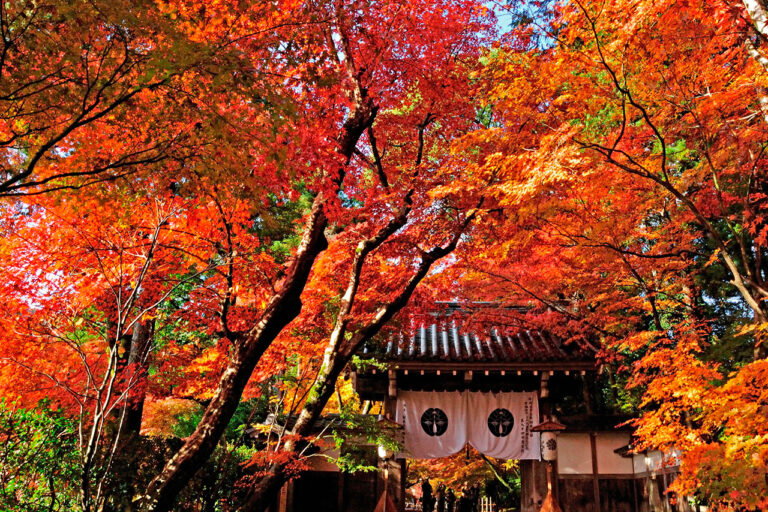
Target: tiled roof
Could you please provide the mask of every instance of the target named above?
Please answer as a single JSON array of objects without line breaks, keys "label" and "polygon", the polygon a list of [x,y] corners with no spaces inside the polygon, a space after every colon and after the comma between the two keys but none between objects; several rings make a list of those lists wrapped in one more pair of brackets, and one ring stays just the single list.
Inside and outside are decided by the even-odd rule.
[{"label": "tiled roof", "polygon": [[594,361],[597,349],[587,341],[574,341],[564,342],[559,338],[544,332],[524,329],[512,330],[499,327],[493,327],[477,332],[464,332],[451,323],[434,323],[408,332],[401,332],[391,335],[382,347],[365,346],[362,356],[375,357],[388,362],[435,362],[468,363],[472,362],[493,363],[521,363]]}]

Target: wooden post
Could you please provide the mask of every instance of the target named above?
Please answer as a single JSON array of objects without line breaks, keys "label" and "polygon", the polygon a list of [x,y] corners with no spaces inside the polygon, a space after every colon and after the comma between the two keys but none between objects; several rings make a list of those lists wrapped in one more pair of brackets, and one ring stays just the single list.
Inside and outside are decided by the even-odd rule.
[{"label": "wooden post", "polygon": [[599,482],[597,458],[596,433],[592,432],[590,434],[591,462],[592,462],[592,476],[595,505],[595,512],[601,512],[601,502],[599,488]]},{"label": "wooden post", "polygon": [[[532,432],[541,432],[541,455],[546,467],[547,493],[541,508],[539,512],[562,512],[558,502],[556,485],[554,464],[557,459],[557,432],[564,430],[567,426],[550,420],[533,427]],[[547,379],[542,378],[542,391],[546,390]]]},{"label": "wooden post", "polygon": [[540,510],[540,512],[563,512],[558,503],[553,490],[554,471],[553,467],[554,465],[552,461],[546,462],[547,480],[547,494]]},{"label": "wooden post", "polygon": [[339,478],[337,494],[337,511],[342,512],[345,510],[345,499],[346,479],[344,471],[339,471]]},{"label": "wooden post", "polygon": [[590,390],[590,385],[586,377],[583,372],[580,376],[582,385],[582,396],[584,401],[586,413],[591,416],[594,412],[592,404],[592,398]]},{"label": "wooden post", "polygon": [[388,397],[391,399],[395,399],[397,395],[397,389],[396,370],[392,369],[388,369]]},{"label": "wooden post", "polygon": [[405,510],[405,501],[406,497],[405,493],[406,489],[407,473],[407,467],[405,459],[397,459],[399,466],[399,498],[398,507],[401,512]]},{"label": "wooden post", "polygon": [[530,460],[520,460],[521,486],[521,512],[538,512],[546,495],[546,463],[542,461]]}]

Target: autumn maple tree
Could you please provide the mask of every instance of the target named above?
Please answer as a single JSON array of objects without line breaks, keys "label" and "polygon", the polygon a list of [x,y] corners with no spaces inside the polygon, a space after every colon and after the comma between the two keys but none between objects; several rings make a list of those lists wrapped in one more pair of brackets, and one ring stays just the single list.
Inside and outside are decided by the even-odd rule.
[{"label": "autumn maple tree", "polygon": [[[449,154],[450,140],[476,125],[470,75],[478,62],[478,44],[487,10],[472,2],[366,5],[223,5],[182,1],[111,6],[88,4],[80,13],[53,3],[42,7],[38,19],[19,6],[6,12],[8,25],[28,23],[29,32],[8,48],[29,53],[66,50],[60,62],[39,55],[47,70],[12,69],[31,82],[28,95],[8,95],[18,106],[18,119],[9,121],[4,195],[23,197],[4,203],[4,295],[9,305],[3,354],[4,394],[30,404],[48,394],[78,415],[81,467],[80,499],[83,510],[100,509],[109,501],[110,472],[128,437],[137,435],[146,394],[160,392],[156,379],[188,396],[204,397],[206,409],[198,425],[133,505],[166,511],[218,444],[258,366],[257,377],[281,371],[270,348],[283,334],[307,301],[308,314],[335,316],[325,328],[328,342],[319,375],[294,429],[297,437],[308,434],[334,389],[334,382],[358,346],[373,336],[406,302],[436,261],[453,251],[483,205],[481,195],[430,194],[452,180],[465,156]],[[280,461],[252,490],[249,506],[258,510],[285,480]],[[37,46],[35,38],[46,29],[62,36],[49,47]],[[174,340],[167,324],[201,335]],[[197,384],[183,381],[203,369],[207,379]],[[322,296],[341,299],[322,306]],[[152,369],[165,370],[154,379]]]},{"label": "autumn maple tree", "polygon": [[[165,104],[164,118],[153,114],[159,106],[153,98],[203,58],[173,23],[150,3],[114,3],[98,5],[85,2],[65,3],[32,3],[22,1],[5,3],[0,16],[1,45],[0,58],[2,117],[1,121],[3,165],[0,177],[0,195],[13,196],[76,187],[132,172],[137,167],[183,155],[192,127],[179,122]],[[167,57],[170,52],[179,57],[172,63]]]},{"label": "autumn maple tree", "polygon": [[[76,437],[78,503],[83,510],[125,507],[159,511],[181,506],[210,457],[238,474],[238,507],[262,511],[301,466],[322,411],[358,404],[342,377],[354,355],[417,298],[447,297],[514,304],[518,322],[599,344],[614,387],[630,386],[622,406],[639,411],[636,448],[677,450],[683,464],[674,492],[724,506],[765,507],[767,461],[768,225],[765,220],[768,22],[764,2],[648,0],[538,2],[488,5],[467,0],[347,2],[216,2],[189,0],[48,2],[6,1],[0,8],[0,232],[0,299],[0,395],[19,410],[7,416],[71,426]],[[249,426],[262,420],[266,402],[290,428],[242,460],[222,442],[235,421]],[[199,409],[181,444],[165,443],[154,454],[140,428],[159,422],[162,405],[186,402]],[[43,486],[33,496],[56,505],[54,489]]]},{"label": "autumn maple tree", "polygon": [[712,504],[765,507],[766,438],[765,423],[766,292],[765,139],[764,6],[759,2],[576,2],[507,7],[516,26],[489,59],[487,104],[492,116],[488,130],[469,135],[463,144],[485,150],[485,164],[467,169],[465,186],[472,187],[479,177],[495,180],[493,194],[503,214],[484,224],[487,234],[481,246],[465,246],[464,275],[468,297],[532,306],[519,320],[571,336],[602,340],[602,360],[643,396],[638,405],[630,400],[626,407],[640,406],[636,448],[660,448],[682,452],[682,475],[673,488],[681,495],[691,495]]}]

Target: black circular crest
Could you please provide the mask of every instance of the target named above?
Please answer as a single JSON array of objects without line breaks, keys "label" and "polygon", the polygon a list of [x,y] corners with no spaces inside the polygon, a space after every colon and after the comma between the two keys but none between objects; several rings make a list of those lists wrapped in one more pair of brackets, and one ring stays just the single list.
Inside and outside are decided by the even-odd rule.
[{"label": "black circular crest", "polygon": [[504,437],[510,434],[514,426],[514,418],[511,412],[503,408],[498,408],[493,411],[490,414],[487,421],[490,432],[497,437]]},{"label": "black circular crest", "polygon": [[441,436],[446,432],[448,425],[448,418],[444,411],[438,408],[429,408],[421,415],[421,425],[426,434],[430,436]]}]

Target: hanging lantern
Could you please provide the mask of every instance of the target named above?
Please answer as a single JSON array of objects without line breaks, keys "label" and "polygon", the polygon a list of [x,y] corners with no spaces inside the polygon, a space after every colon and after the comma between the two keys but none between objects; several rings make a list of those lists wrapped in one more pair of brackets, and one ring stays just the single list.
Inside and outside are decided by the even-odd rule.
[{"label": "hanging lantern", "polygon": [[542,460],[550,462],[557,460],[557,432],[564,430],[566,426],[553,421],[546,421],[530,429],[534,432],[540,432],[541,434],[540,438],[541,444],[540,448]]},{"label": "hanging lantern", "polygon": [[547,431],[541,433],[540,439],[541,441],[541,454],[542,460],[551,462],[557,460],[557,432]]}]

